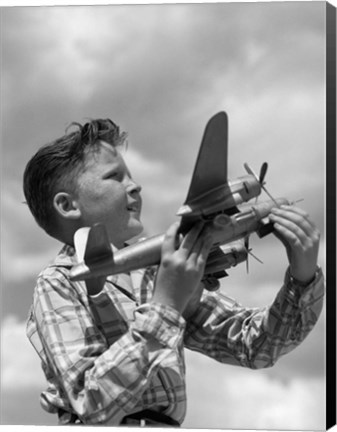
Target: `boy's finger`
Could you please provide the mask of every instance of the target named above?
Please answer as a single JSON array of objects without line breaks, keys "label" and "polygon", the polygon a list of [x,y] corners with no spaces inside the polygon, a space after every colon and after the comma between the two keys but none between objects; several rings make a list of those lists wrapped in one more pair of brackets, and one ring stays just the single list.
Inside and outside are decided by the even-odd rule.
[{"label": "boy's finger", "polygon": [[169,253],[167,254],[172,254],[176,249],[178,233],[179,228],[180,224],[179,222],[176,222],[170,226],[166,232],[164,240],[162,247],[162,254]]},{"label": "boy's finger", "polygon": [[308,238],[307,234],[301,225],[298,224],[294,221],[284,217],[275,215],[271,215],[271,219],[275,224],[275,229],[279,229],[279,231],[281,227],[285,229],[280,231],[283,233],[291,233],[291,238],[292,238],[296,237],[300,243],[305,244]]},{"label": "boy's finger", "polygon": [[188,256],[194,247],[196,245],[195,244],[199,237],[201,233],[204,226],[204,222],[200,222],[196,223],[191,229],[184,237],[181,243],[180,248],[180,249],[185,251]]},{"label": "boy's finger", "polygon": [[310,218],[309,217],[308,213],[304,210],[296,206],[292,205],[289,205],[283,204],[278,208],[281,209],[286,210],[291,212],[296,213],[306,218]]},{"label": "boy's finger", "polygon": [[213,237],[209,231],[208,229],[204,230],[203,230],[202,234],[199,236],[194,245],[190,256],[197,266],[205,264],[210,251],[213,244]]},{"label": "boy's finger", "polygon": [[281,210],[286,211],[290,218],[293,215],[295,218],[299,216],[303,221],[306,225],[312,229],[316,229],[316,227],[314,223],[311,219],[308,213],[304,210],[296,206],[287,205],[283,205],[278,209]]},{"label": "boy's finger", "polygon": [[296,230],[296,226],[297,227],[308,236],[312,235],[316,228],[313,223],[300,213],[291,211],[286,209],[273,209],[273,210],[270,216],[272,221],[276,221],[283,225],[290,227],[290,223]]},{"label": "boy's finger", "polygon": [[274,226],[276,231],[281,237],[278,236],[286,247],[289,246],[292,248],[297,247],[302,247],[304,244],[304,242],[293,230],[286,226],[277,222]]},{"label": "boy's finger", "polygon": [[214,241],[212,235],[208,233],[203,239],[202,243],[200,246],[198,257],[198,261],[197,259],[199,265],[206,265],[207,259],[208,257]]}]

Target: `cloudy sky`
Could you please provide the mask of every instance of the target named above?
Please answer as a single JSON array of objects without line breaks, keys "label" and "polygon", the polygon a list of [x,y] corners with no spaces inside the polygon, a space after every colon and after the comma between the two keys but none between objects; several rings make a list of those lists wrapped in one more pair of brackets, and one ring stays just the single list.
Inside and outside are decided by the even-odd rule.
[{"label": "cloudy sky", "polygon": [[[62,135],[71,121],[85,122],[87,118],[109,117],[129,133],[129,143],[126,159],[135,179],[143,186],[145,234],[150,235],[164,231],[176,219],[175,212],[185,199],[205,124],[214,113],[225,109],[229,118],[229,178],[244,175],[243,163],[248,161],[257,171],[263,161],[268,161],[267,187],[275,197],[284,196],[291,200],[304,200],[298,204],[309,212],[322,233],[320,264],[325,265],[324,185],[325,123],[325,2],[268,3],[238,3],[112,6],[19,7],[2,9],[2,78],[1,101],[2,112],[1,265],[2,290],[1,311],[1,379],[2,395],[1,420],[3,424],[56,425],[56,418],[43,412],[38,401],[44,382],[38,359],[25,337],[25,324],[37,274],[55,255],[62,246],[38,228],[23,202],[22,175],[26,162],[41,145]],[[187,352],[188,413],[184,426],[198,428],[259,429],[323,429],[325,419],[325,371],[324,366],[325,310],[317,325],[300,347],[266,371],[252,371],[218,364],[200,355]],[[279,289],[287,264],[283,247],[274,237],[259,239],[253,235],[250,242],[263,265],[251,259],[249,275],[243,266],[231,270],[229,277],[223,280],[221,289],[248,306],[263,306],[271,302]]]}]

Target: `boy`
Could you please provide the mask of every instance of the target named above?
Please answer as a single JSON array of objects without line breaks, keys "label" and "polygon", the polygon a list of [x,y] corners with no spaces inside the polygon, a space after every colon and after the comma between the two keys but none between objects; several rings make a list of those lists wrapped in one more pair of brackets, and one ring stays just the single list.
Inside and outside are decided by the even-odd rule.
[{"label": "boy", "polygon": [[112,246],[119,248],[142,231],[140,186],[134,182],[118,149],[126,137],[110,119],[91,121],[52,143],[40,149],[27,165],[24,175],[24,191],[27,203],[38,224],[50,235],[65,244],[55,261],[39,274],[27,326],[27,334],[40,357],[49,387],[41,395],[41,405],[49,412],[58,414],[60,424],[82,423],[86,424],[179,426],[184,420],[186,408],[184,346],[205,354],[221,362],[253,368],[271,367],[280,356],[290,351],[304,339],[316,322],[321,311],[324,285],[322,273],[317,264],[319,233],[307,215],[295,206],[276,209],[271,216],[278,236],[286,246],[289,262],[284,283],[272,305],[263,309],[247,309],[219,293],[210,293],[203,289],[202,280],[206,259],[212,244],[212,237],[200,223],[194,226],[178,244],[177,239],[178,225],[174,224],[167,230],[160,267],[84,282],[70,282],[69,271],[77,261],[73,245],[73,236],[78,228],[99,222],[105,223]]}]

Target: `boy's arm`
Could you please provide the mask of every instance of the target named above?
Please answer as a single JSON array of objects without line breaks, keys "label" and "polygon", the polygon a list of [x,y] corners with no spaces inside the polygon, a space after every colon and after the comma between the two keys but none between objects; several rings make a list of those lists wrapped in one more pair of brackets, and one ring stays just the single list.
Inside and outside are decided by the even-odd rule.
[{"label": "boy's arm", "polygon": [[129,329],[125,328],[122,335],[109,347],[105,338],[99,330],[88,307],[86,294],[83,289],[83,295],[79,295],[64,275],[56,279],[40,279],[38,284],[34,312],[39,335],[56,379],[66,394],[72,408],[85,424],[117,424],[126,415],[134,411],[139,403],[141,411],[141,397],[161,362],[168,357],[170,353],[182,344],[183,332],[185,324],[179,313],[172,308],[156,304],[148,304],[136,308],[135,319],[130,325]]},{"label": "boy's arm", "polygon": [[220,362],[247,367],[254,369],[270,367],[283,355],[291,351],[302,342],[316,324],[322,310],[324,291],[324,280],[321,270],[318,270],[314,280],[305,288],[298,286],[291,277],[288,269],[285,276],[284,284],[270,307],[262,308],[244,308],[232,299],[219,293],[205,293],[197,310],[187,323],[184,338],[185,346],[209,356]]},{"label": "boy's arm", "polygon": [[203,343],[207,341],[211,344],[208,354],[215,357],[219,360],[254,368],[271,366],[278,357],[290,351],[304,339],[316,323],[322,309],[324,292],[324,282],[322,272],[317,266],[317,261],[320,235],[307,213],[294,206],[283,206],[274,210],[271,215],[276,231],[276,235],[286,247],[289,263],[289,267],[286,274],[284,284],[270,308],[260,309],[245,309],[218,294],[207,295],[196,310],[189,323],[186,330],[185,341],[191,348],[203,351],[200,334],[205,336]]}]

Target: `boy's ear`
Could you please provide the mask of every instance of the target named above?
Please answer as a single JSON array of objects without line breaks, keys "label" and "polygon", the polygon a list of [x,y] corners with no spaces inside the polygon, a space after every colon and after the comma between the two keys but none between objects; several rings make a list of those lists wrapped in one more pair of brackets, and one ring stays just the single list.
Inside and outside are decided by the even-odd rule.
[{"label": "boy's ear", "polygon": [[65,218],[72,219],[77,219],[81,216],[81,212],[78,206],[76,201],[71,194],[64,192],[58,192],[55,196],[53,202],[54,207],[58,214]]}]

